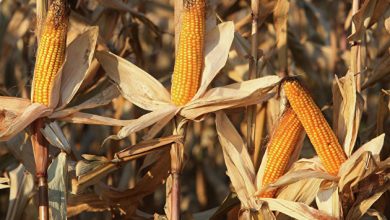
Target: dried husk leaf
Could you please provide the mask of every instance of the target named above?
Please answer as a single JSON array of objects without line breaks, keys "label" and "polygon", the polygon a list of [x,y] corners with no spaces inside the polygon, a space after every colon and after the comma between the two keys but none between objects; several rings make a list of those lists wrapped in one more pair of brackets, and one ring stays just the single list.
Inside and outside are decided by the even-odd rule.
[{"label": "dried husk leaf", "polygon": [[255,103],[260,103],[271,98],[273,94],[269,91],[274,87],[275,87],[280,80],[279,76],[267,76],[260,78],[232,84],[225,86],[213,88],[209,90],[201,97],[192,101],[182,108],[179,114],[189,119],[195,119],[200,116],[207,113],[213,112],[231,107],[236,107],[249,105]]},{"label": "dried husk leaf", "polygon": [[[115,85],[110,84],[106,87],[103,85],[84,95],[86,96],[83,100],[83,97],[79,97],[74,101],[78,101],[82,102],[71,106],[68,106],[64,109],[57,109],[54,113],[49,116],[49,118],[56,118],[61,120],[61,118],[65,117],[85,109],[89,109],[109,104],[115,98],[120,94],[119,90],[117,89]],[[81,100],[78,99],[80,98]]]},{"label": "dried husk leaf", "polygon": [[56,121],[51,122],[47,123],[46,123],[44,128],[40,130],[45,137],[47,141],[48,140],[50,144],[68,153],[71,153],[71,148],[67,140],[60,127]]},{"label": "dried husk leaf", "polygon": [[[339,185],[341,189],[341,191],[344,191],[344,187],[348,184],[353,181],[359,177],[354,173],[350,173],[354,169],[358,169],[357,165],[360,160],[361,160],[361,156],[366,153],[370,153],[373,157],[378,158],[383,146],[385,135],[383,134],[373,139],[365,144],[357,150],[352,155],[348,160],[341,165],[339,173],[340,178]],[[364,164],[362,166],[363,170],[367,169]]]},{"label": "dried husk leaf", "polygon": [[85,32],[79,36],[67,47],[66,51],[67,51],[62,73],[60,99],[59,103],[60,109],[64,107],[70,102],[77,92],[86,76],[87,71],[92,61],[96,45],[98,34],[98,27],[91,27]]},{"label": "dried husk leaf", "polygon": [[0,97],[0,141],[6,141],[8,140],[27,127],[27,126],[38,118],[43,117],[49,115],[53,110],[41,104],[35,103],[30,103],[30,101],[26,99],[15,98],[11,97]]},{"label": "dried husk leaf", "polygon": [[359,105],[358,94],[357,94],[355,78],[354,74],[352,72],[348,72],[345,77],[344,77],[339,80],[336,76],[336,80],[339,90],[335,88],[333,90],[333,99],[338,106],[335,107],[334,116],[334,121],[337,122],[336,133],[339,140],[343,145],[344,150],[348,158],[352,154],[353,148],[355,144],[358,132],[358,128],[360,123],[361,105]]},{"label": "dried husk leaf", "polygon": [[62,152],[52,162],[48,169],[48,187],[49,209],[49,213],[50,219],[67,219],[67,178],[68,172],[67,161],[67,157],[66,153]]},{"label": "dried husk leaf", "polygon": [[324,189],[320,189],[316,197],[316,202],[318,209],[330,215],[339,219],[342,217],[342,208],[340,207],[339,188],[336,186],[331,186],[331,187]]},{"label": "dried husk leaf", "polygon": [[209,32],[206,33],[205,42],[205,53],[204,70],[203,68],[201,83],[199,88],[192,100],[195,100],[203,95],[212,81],[219,72],[225,65],[227,60],[230,49],[234,36],[234,26],[233,22],[225,22],[220,24]]},{"label": "dried husk leaf", "polygon": [[146,110],[153,111],[160,110],[170,104],[170,95],[169,93],[160,82],[143,70],[130,62],[109,52],[101,51],[97,51],[96,56],[99,62],[103,67],[107,74],[119,87],[124,98],[138,106]]}]

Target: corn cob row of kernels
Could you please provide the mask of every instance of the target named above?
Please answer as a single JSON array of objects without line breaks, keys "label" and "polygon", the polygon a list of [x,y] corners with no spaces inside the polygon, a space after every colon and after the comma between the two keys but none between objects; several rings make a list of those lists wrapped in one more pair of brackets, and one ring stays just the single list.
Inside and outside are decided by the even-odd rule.
[{"label": "corn cob row of kernels", "polygon": [[[285,172],[292,153],[297,145],[301,136],[304,131],[302,125],[294,111],[289,107],[284,111],[279,121],[277,126],[275,127],[270,140],[267,145],[267,157],[265,169],[262,183],[262,187],[274,182],[282,176]],[[264,197],[273,198],[277,190],[272,190],[260,194],[260,197]]]},{"label": "corn cob row of kernels", "polygon": [[343,162],[346,161],[346,156],[336,137],[321,111],[307,92],[297,80],[285,80],[283,83],[283,88],[287,98],[292,108],[297,115],[317,153],[327,172],[333,175],[337,175],[340,167]]},{"label": "corn cob row of kernels", "polygon": [[205,27],[205,0],[184,0],[184,10],[182,20],[177,53],[172,80],[171,97],[174,104],[181,106],[191,100],[198,90],[200,83],[204,60],[204,49]]},{"label": "corn cob row of kernels", "polygon": [[50,103],[51,93],[50,89],[55,78],[64,61],[65,56],[66,40],[68,22],[65,1],[61,0],[55,0],[49,7],[47,16],[43,24],[41,36],[39,43],[34,72],[33,87],[33,93],[32,102],[40,103],[48,106]]}]

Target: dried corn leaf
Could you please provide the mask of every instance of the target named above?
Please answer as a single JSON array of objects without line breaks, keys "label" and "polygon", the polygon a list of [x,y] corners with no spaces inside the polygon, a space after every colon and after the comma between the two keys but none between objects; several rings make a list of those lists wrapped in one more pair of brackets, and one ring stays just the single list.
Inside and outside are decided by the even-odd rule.
[{"label": "dried corn leaf", "polygon": [[339,219],[342,217],[342,212],[339,195],[339,188],[336,186],[331,186],[331,187],[324,189],[320,189],[316,197],[316,202],[318,209],[330,215]]},{"label": "dried corn leaf", "polygon": [[6,217],[5,220],[21,219],[23,212],[20,210],[24,210],[24,209],[28,202],[34,194],[34,177],[26,171],[22,164],[21,164],[9,173],[10,177],[10,186],[9,203]]},{"label": "dried corn leaf", "polygon": [[170,104],[170,94],[161,83],[146,72],[130,62],[109,52],[99,51],[95,54],[98,60],[106,71],[106,73],[119,87],[123,96],[129,101],[143,109],[151,111],[159,110]]},{"label": "dried corn leaf", "polygon": [[0,189],[8,188],[10,187],[9,184],[9,179],[4,177],[0,177]]},{"label": "dried corn leaf", "polygon": [[253,183],[255,182],[255,173],[253,165],[244,143],[237,131],[227,117],[225,113],[220,111],[216,113],[216,127],[218,135],[223,151],[224,155],[225,163],[227,167],[227,171],[231,181],[241,202],[243,207],[248,208],[253,208],[257,206],[251,197],[255,194],[256,189]]},{"label": "dried corn leaf", "polygon": [[324,213],[313,208],[302,203],[298,203],[285,200],[278,199],[262,198],[267,204],[271,211],[277,211],[296,219],[301,220],[323,219],[336,220],[337,218],[332,217]]},{"label": "dried corn leaf", "polygon": [[67,182],[68,169],[67,162],[67,156],[65,152],[61,152],[52,162],[48,169],[48,187],[49,209],[49,213],[50,219],[66,219],[67,215]]},{"label": "dried corn leaf", "polygon": [[355,25],[356,31],[355,33],[351,34],[348,38],[349,41],[359,41],[364,33],[372,24],[376,23],[376,20],[384,13],[384,9],[388,6],[388,1],[384,0],[366,0],[356,14],[353,15],[352,20]]},{"label": "dried corn leaf", "polygon": [[278,57],[278,62],[280,67],[279,70],[282,71],[286,71],[287,65],[287,57],[288,59],[287,52],[287,21],[290,3],[288,0],[277,0],[273,13],[274,17],[274,22],[276,33],[276,42]]},{"label": "dried corn leaf", "polygon": [[61,117],[60,120],[69,122],[73,123],[86,124],[100,125],[113,126],[125,126],[130,122],[133,120],[121,120],[108,117],[101,116],[92,114],[79,112],[76,112],[71,114],[64,117]]},{"label": "dried corn leaf", "polygon": [[[106,140],[112,139],[117,140],[122,139],[128,136],[132,133],[139,131],[156,123],[160,121],[168,121],[173,118],[177,111],[177,107],[172,105],[167,105],[167,106],[163,108],[146,114],[138,118],[133,120],[125,126],[119,131],[117,135],[113,135],[109,136]],[[169,120],[166,119],[169,118]],[[161,126],[160,129],[162,128]]]}]

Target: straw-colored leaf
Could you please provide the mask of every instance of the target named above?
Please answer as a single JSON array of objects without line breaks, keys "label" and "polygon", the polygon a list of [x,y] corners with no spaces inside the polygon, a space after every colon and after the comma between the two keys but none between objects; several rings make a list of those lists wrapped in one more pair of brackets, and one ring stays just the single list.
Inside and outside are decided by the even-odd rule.
[{"label": "straw-colored leaf", "polygon": [[98,125],[115,126],[125,126],[129,123],[133,121],[131,120],[121,120],[108,117],[101,116],[87,113],[77,112],[72,114],[70,114],[60,119],[63,121],[65,121],[73,123],[86,124]]},{"label": "straw-colored leaf", "polygon": [[10,187],[8,183],[9,183],[9,179],[4,177],[0,177],[0,189],[9,188]]},{"label": "straw-colored leaf", "polygon": [[344,163],[341,165],[339,173],[342,178],[340,180],[340,186],[343,186],[348,182],[352,180],[348,180],[347,176],[354,178],[356,178],[357,177],[353,175],[349,175],[352,169],[356,168],[356,165],[361,158],[361,156],[365,153],[369,152],[372,156],[377,157],[378,157],[382,149],[384,142],[385,138],[385,134],[383,134],[379,136],[366,143],[353,153],[349,159]]},{"label": "straw-colored leaf", "polygon": [[340,205],[339,190],[337,186],[331,186],[331,187],[324,189],[320,189],[316,197],[316,202],[318,209],[338,219],[342,218],[342,214]]},{"label": "straw-colored leaf", "polygon": [[98,34],[98,27],[92,27],[84,33],[79,36],[67,47],[66,51],[66,55],[61,82],[61,95],[60,99],[59,106],[63,107],[69,103],[75,95],[82,83],[86,76],[87,71],[92,61],[96,45]]},{"label": "straw-colored leaf", "polygon": [[91,91],[86,94],[81,95],[75,100],[69,104],[73,106],[68,106],[64,109],[57,110],[48,117],[52,118],[56,118],[61,119],[61,118],[80,111],[86,109],[90,109],[109,104],[114,98],[118,97],[120,93],[118,89],[117,89],[115,85],[111,84],[107,86],[103,85],[99,88],[95,88]]},{"label": "straw-colored leaf", "polygon": [[49,213],[50,219],[66,219],[67,215],[67,178],[68,172],[67,161],[67,157],[66,153],[62,152],[52,162],[48,169],[48,187],[49,209]]},{"label": "straw-colored leaf", "polygon": [[254,195],[256,189],[254,185],[255,177],[255,173],[253,165],[244,143],[237,131],[226,115],[220,111],[216,113],[216,127],[218,135],[223,151],[224,155],[225,163],[227,167],[227,171],[230,178],[238,196],[245,207],[254,207],[254,205],[250,198]]},{"label": "straw-colored leaf", "polygon": [[71,153],[71,148],[68,142],[59,125],[58,126],[58,122],[54,121],[55,122],[51,122],[44,125],[46,126],[41,130],[42,133],[49,142],[52,145],[68,153]]},{"label": "straw-colored leaf", "polygon": [[112,53],[101,51],[96,52],[96,57],[103,67],[107,74],[119,87],[123,96],[129,101],[146,110],[152,111],[159,110],[166,107],[170,102],[170,94],[161,83],[146,72],[130,62]]},{"label": "straw-colored leaf", "polygon": [[148,113],[144,115],[139,118],[132,120],[125,126],[119,131],[117,135],[113,135],[109,136],[106,140],[110,139],[119,140],[124,138],[128,136],[132,133],[139,131],[152,125],[158,122],[163,120],[167,117],[173,118],[177,110],[177,107],[172,105],[167,105],[165,108],[161,109]]},{"label": "straw-colored leaf", "polygon": [[323,219],[336,220],[337,218],[332,217],[328,215],[309,206],[302,203],[298,203],[285,200],[277,199],[266,198],[262,198],[262,200],[266,201],[269,208],[273,211],[277,211],[296,219],[300,220],[304,220]]},{"label": "straw-colored leaf", "polygon": [[255,103],[260,103],[272,97],[273,93],[270,92],[271,89],[276,86],[280,79],[279,77],[275,76],[268,76],[265,77],[233,84],[221,87],[212,88],[205,93],[201,98],[194,100],[189,103],[181,110],[180,114],[185,117],[190,119],[194,119],[204,114],[217,111],[223,109],[231,107],[236,107],[249,105]]},{"label": "straw-colored leaf", "polygon": [[49,115],[52,111],[51,109],[43,105],[36,103],[31,104],[29,100],[25,99],[16,98],[10,97],[0,97],[0,140],[4,141],[8,140],[24,129],[37,118]]},{"label": "straw-colored leaf", "polygon": [[336,134],[339,139],[340,143],[343,143],[343,147],[346,154],[349,157],[352,153],[353,148],[356,141],[358,130],[359,123],[360,119],[359,110],[360,107],[356,88],[355,77],[352,72],[348,72],[346,76],[341,79],[340,80],[336,78],[336,80],[339,90],[335,88],[333,89],[334,93],[333,99],[336,105],[334,113],[334,121],[337,122]]},{"label": "straw-colored leaf", "polygon": [[211,82],[219,72],[225,65],[227,60],[230,49],[234,36],[234,26],[233,22],[225,22],[220,24],[211,31],[206,33],[205,44],[205,55],[204,68],[201,81],[200,87],[195,95],[192,100],[195,100],[203,95],[207,89]]},{"label": "straw-colored leaf", "polygon": [[384,193],[390,190],[390,185],[388,184],[387,183],[387,187],[384,187],[378,191],[373,195],[367,199],[360,201],[353,206],[349,211],[345,219],[347,220],[351,220],[360,219],[369,209]]},{"label": "straw-colored leaf", "polygon": [[[366,0],[355,15],[353,15],[352,20],[355,25],[356,29],[356,32],[350,35],[348,38],[349,41],[358,41],[367,29],[373,24],[372,19],[374,15],[378,16],[378,12],[380,11],[375,11],[376,5],[380,3],[385,3],[385,1],[379,0]],[[383,4],[379,9],[381,9],[382,13],[383,13],[382,9],[387,6]]]},{"label": "straw-colored leaf", "polygon": [[9,203],[6,217],[5,220],[21,219],[23,212],[20,210],[24,210],[24,209],[29,199],[33,196],[34,192],[34,177],[29,173],[25,169],[21,163],[20,165],[9,173],[10,177],[10,184]]}]

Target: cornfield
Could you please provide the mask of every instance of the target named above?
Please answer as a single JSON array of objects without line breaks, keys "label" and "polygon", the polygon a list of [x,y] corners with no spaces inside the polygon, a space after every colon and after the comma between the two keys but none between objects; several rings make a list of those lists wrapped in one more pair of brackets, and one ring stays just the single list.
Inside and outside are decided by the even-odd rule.
[{"label": "cornfield", "polygon": [[324,219],[367,220],[390,219],[390,2],[386,0],[315,1],[309,0],[36,0],[0,0],[0,219],[68,219],[81,220],[88,219],[221,220],[296,219],[301,220]]}]

